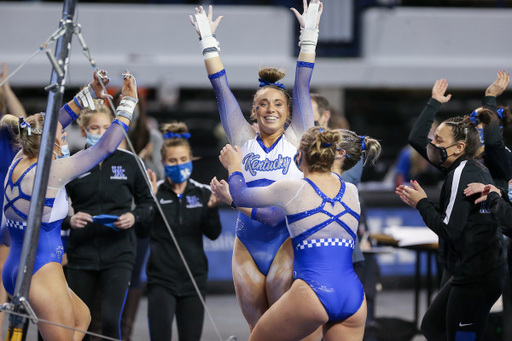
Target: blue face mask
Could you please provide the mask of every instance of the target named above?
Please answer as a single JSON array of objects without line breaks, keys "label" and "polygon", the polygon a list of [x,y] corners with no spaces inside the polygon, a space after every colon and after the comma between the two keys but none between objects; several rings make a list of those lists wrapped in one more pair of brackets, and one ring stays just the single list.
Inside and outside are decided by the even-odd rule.
[{"label": "blue face mask", "polygon": [[56,159],[59,159],[69,157],[70,155],[69,147],[67,143],[61,146],[56,143],[54,144],[59,147],[61,149],[61,153],[64,155],[60,155],[56,153]]},{"label": "blue face mask", "polygon": [[87,136],[87,138],[86,142],[89,147],[91,147],[95,145],[98,142],[102,136],[103,135],[97,134],[91,134],[93,133],[86,132]]},{"label": "blue face mask", "polygon": [[482,128],[477,128],[477,129],[479,136],[480,142],[480,146],[483,146],[484,144],[484,132]]},{"label": "blue face mask", "polygon": [[183,164],[175,165],[170,165],[164,164],[164,170],[167,177],[174,183],[180,184],[188,180],[193,170],[192,161]]},{"label": "blue face mask", "polygon": [[508,186],[508,194],[509,200],[511,200],[512,202],[512,183],[509,183]]}]

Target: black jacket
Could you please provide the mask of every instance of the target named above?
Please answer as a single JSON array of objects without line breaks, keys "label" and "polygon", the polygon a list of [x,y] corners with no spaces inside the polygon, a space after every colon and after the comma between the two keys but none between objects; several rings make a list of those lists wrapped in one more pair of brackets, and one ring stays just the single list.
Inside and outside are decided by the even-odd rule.
[{"label": "black jacket", "polygon": [[448,247],[450,256],[447,260],[447,266],[454,274],[452,285],[479,286],[504,276],[506,271],[505,251],[502,243],[503,237],[497,221],[491,213],[486,202],[479,204],[473,204],[480,195],[476,194],[467,198],[463,192],[469,183],[475,182],[486,183],[492,183],[492,179],[487,169],[477,161],[462,155],[451,166],[446,169],[447,176],[440,193],[440,207],[436,207],[429,199],[423,199],[418,202],[417,207],[426,225],[443,239]]},{"label": "black jacket", "polygon": [[[132,269],[135,260],[136,248],[135,228],[147,228],[154,216],[154,204],[151,192],[144,179],[146,175],[141,172],[132,153],[124,150],[118,149],[100,164],[65,186],[75,213],[80,212],[85,212],[93,216],[103,214],[115,215],[119,216],[129,211],[135,216],[135,224],[131,229],[117,231],[104,225],[91,223],[80,229],[72,229],[70,225],[70,215],[62,223],[62,229],[71,229],[67,245],[68,266],[71,268],[89,270],[101,270],[120,266]],[[136,205],[132,211],[132,202]]]},{"label": "black jacket", "polygon": [[[512,155],[511,151],[507,149],[503,141],[499,125],[500,124],[485,126],[484,137],[485,151],[483,156],[484,165],[488,168],[496,186],[504,187],[508,186],[508,182],[512,177]],[[430,162],[426,153],[426,147],[431,141],[428,135],[436,115],[440,108],[441,103],[435,99],[431,98],[415,123],[409,135],[409,144],[425,159]],[[490,96],[486,96],[483,100],[483,105],[496,113],[496,97]],[[446,175],[447,171],[445,167],[434,165]]]},{"label": "black jacket", "polygon": [[[220,235],[222,228],[217,207],[211,208],[207,206],[211,194],[210,187],[189,179],[183,194],[179,198],[171,188],[166,178],[158,188],[157,198],[197,283],[202,293],[205,294],[208,271],[208,264],[203,245],[203,235],[213,240]],[[160,214],[156,213],[150,234],[150,254],[147,267],[148,286],[157,285],[166,287],[173,295],[180,296],[197,295],[169,232]]]},{"label": "black jacket", "polygon": [[488,200],[490,208],[494,215],[496,217],[502,228],[502,232],[510,238],[512,238],[512,205],[508,197],[508,192],[501,189],[501,196],[494,192],[489,193],[487,200]]},{"label": "black jacket", "polygon": [[[512,153],[508,150],[504,144],[499,125],[495,125],[485,126],[484,137],[485,150],[482,156],[484,161],[484,165],[488,168],[494,184],[501,187],[506,187],[509,179],[512,179]],[[425,159],[429,162],[426,152],[426,147],[431,141],[428,135],[436,115],[440,108],[441,103],[433,98],[431,98],[415,123],[409,135],[409,144]],[[446,257],[452,257],[449,253],[448,247],[441,238],[439,244],[439,259],[441,263],[450,263],[445,260]],[[483,97],[483,106],[497,113],[496,97],[490,96]],[[445,167],[433,165],[437,168],[446,176],[449,172]],[[452,273],[454,269],[448,268]]]}]

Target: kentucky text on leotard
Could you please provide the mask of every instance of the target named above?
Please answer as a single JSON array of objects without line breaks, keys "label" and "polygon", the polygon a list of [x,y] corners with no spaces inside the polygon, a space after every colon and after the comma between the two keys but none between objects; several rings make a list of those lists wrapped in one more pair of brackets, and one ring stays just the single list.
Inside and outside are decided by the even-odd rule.
[{"label": "kentucky text on leotard", "polygon": [[[243,172],[248,182],[249,187],[266,186],[282,178],[297,179],[302,178],[302,174],[293,162],[293,158],[302,135],[307,129],[314,125],[314,116],[312,110],[309,89],[314,63],[298,62],[297,64],[293,94],[293,110],[291,123],[282,136],[270,147],[266,147],[245,119],[237,102],[229,87],[225,70],[209,76],[215,92],[222,124],[230,143],[240,147],[244,156],[242,163]],[[236,229],[236,235],[248,250],[262,274],[267,275],[271,264],[284,241],[289,237],[284,220],[277,224],[270,230],[267,225],[239,213]]]}]

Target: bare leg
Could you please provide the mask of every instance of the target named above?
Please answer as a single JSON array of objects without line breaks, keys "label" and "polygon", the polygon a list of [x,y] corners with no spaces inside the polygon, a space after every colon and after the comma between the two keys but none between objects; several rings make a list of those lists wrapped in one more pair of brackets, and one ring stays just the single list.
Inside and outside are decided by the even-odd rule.
[{"label": "bare leg", "polygon": [[[1,275],[3,268],[3,266],[6,260],[9,253],[10,248],[2,244],[0,244],[0,275]],[[7,293],[3,285],[0,280],[0,304],[3,304],[7,302]],[[5,313],[3,312],[4,311],[0,312],[0,329],[3,324],[3,321]],[[1,335],[0,336],[0,340],[2,340]]]},{"label": "bare leg", "polygon": [[269,306],[273,305],[282,295],[290,289],[293,281],[293,258],[294,260],[292,243],[289,237],[281,246],[276,255],[270,267],[266,280],[266,291],[268,303]]},{"label": "bare leg", "polygon": [[327,323],[324,327],[323,333],[324,340],[327,341],[341,340],[348,341],[359,341],[363,340],[365,324],[367,313],[366,296],[361,306],[357,312],[345,320],[340,322]]},{"label": "bare leg", "polygon": [[[89,310],[86,304],[70,289],[68,289],[70,293],[73,305],[74,310],[75,322],[75,328],[79,330],[87,331],[88,328],[91,321],[91,315]],[[73,341],[79,341],[83,339],[86,333],[75,331]]]},{"label": "bare leg", "polygon": [[249,341],[270,340],[290,341],[299,340],[311,334],[319,327],[328,322],[328,316],[322,304],[314,292],[307,283],[302,280],[296,280],[292,285],[291,289],[287,292],[273,305],[268,310],[262,317],[254,329],[250,337]]},{"label": "bare leg", "polygon": [[261,273],[248,251],[239,239],[235,237],[232,265],[233,276],[236,293],[239,304],[243,314],[248,324],[251,331],[263,314],[268,308],[267,298],[265,288],[266,277]]},{"label": "bare leg", "polygon": [[[74,328],[77,327],[75,316],[78,316],[79,324],[84,329],[88,328],[85,322],[88,311],[86,312],[87,307],[73,294],[70,295],[61,265],[53,262],[45,265],[33,275],[29,295],[29,300],[36,315],[42,319],[51,321]],[[62,340],[71,341],[75,337],[74,341],[83,339],[83,334],[79,335],[75,335],[75,331],[43,323],[38,325],[41,334],[45,340],[52,340],[58,341]]]}]

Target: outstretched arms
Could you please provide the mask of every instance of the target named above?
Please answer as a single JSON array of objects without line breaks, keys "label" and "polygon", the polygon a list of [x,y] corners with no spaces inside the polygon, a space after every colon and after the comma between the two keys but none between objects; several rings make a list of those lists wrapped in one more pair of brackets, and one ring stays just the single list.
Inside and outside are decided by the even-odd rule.
[{"label": "outstretched arms", "polygon": [[202,6],[195,9],[195,19],[190,15],[190,19],[200,37],[207,72],[215,93],[222,125],[230,143],[234,145],[241,146],[249,139],[255,137],[255,132],[246,120],[236,99],[229,87],[225,70],[219,56],[220,48],[214,34],[222,18],[222,16],[213,21],[213,8],[211,5],[207,16]]},{"label": "outstretched arms", "polygon": [[299,40],[300,52],[297,63],[293,93],[293,108],[292,119],[290,127],[287,131],[287,136],[293,144],[298,145],[301,137],[305,131],[314,125],[314,114],[312,108],[310,94],[310,83],[313,71],[316,53],[315,53],[318,37],[318,27],[323,8],[323,4],[318,0],[311,0],[309,7],[306,0],[304,0],[304,11],[302,15],[294,8],[291,9],[297,18],[301,27],[301,34]]},{"label": "outstretched arms", "polygon": [[102,161],[116,150],[124,137],[130,123],[133,111],[137,101],[137,95],[135,79],[127,70],[123,75],[124,78],[122,92],[122,98],[117,110],[117,117],[98,142],[93,146],[70,157],[52,161],[51,173],[49,187],[60,188],[76,177],[86,172]]},{"label": "outstretched arms", "polygon": [[[11,88],[8,81],[7,81],[2,85],[2,89],[4,93],[8,110],[9,113],[17,117],[27,117],[26,113],[21,103]],[[0,74],[0,83],[8,77],[8,69],[6,63],[2,63],[2,71]],[[6,113],[0,112],[0,117]]]}]

